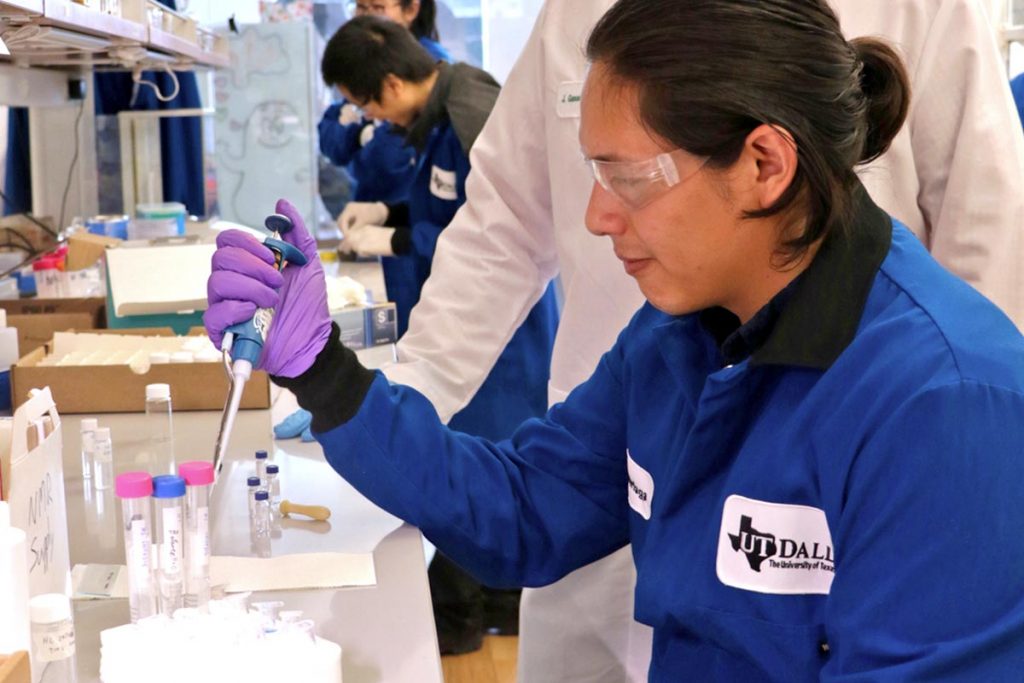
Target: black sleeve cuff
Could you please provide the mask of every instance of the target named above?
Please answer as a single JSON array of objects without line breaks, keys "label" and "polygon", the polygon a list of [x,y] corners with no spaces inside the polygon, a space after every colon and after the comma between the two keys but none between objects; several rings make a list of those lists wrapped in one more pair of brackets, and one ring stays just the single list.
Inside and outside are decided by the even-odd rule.
[{"label": "black sleeve cuff", "polygon": [[407,227],[396,227],[391,238],[391,246],[393,255],[401,255],[409,253],[412,249],[412,230]]},{"label": "black sleeve cuff", "polygon": [[395,204],[386,204],[388,211],[388,216],[384,223],[385,227],[408,227],[410,224],[410,213],[408,203],[403,202]]},{"label": "black sleeve cuff", "polygon": [[376,373],[362,366],[355,353],[340,342],[340,329],[336,323],[332,323],[332,330],[326,345],[306,372],[295,378],[272,376],[272,380],[280,386],[290,390],[296,395],[299,405],[312,413],[312,430],[319,433],[326,432],[345,423],[358,413]]}]

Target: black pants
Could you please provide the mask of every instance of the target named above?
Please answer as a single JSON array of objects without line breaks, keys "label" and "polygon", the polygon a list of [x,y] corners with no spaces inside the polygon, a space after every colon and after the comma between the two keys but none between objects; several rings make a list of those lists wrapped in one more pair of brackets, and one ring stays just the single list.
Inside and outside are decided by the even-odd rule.
[{"label": "black pants", "polygon": [[438,551],[430,565],[428,574],[435,620],[441,654],[459,654],[480,649],[484,633],[495,633],[503,635],[514,635],[518,633],[519,589],[495,589],[484,586],[450,559]]}]

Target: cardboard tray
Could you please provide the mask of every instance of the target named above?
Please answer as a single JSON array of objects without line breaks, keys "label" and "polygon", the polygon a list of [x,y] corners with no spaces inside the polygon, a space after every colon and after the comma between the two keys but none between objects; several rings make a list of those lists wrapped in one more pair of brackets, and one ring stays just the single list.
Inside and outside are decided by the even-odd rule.
[{"label": "cardboard tray", "polygon": [[[16,408],[27,401],[30,389],[49,386],[60,414],[132,412],[143,412],[145,408],[145,385],[153,383],[170,384],[174,411],[222,410],[228,391],[228,383],[222,363],[159,364],[151,366],[148,372],[139,375],[126,365],[63,366],[38,366],[39,362],[46,356],[46,349],[41,348],[24,355],[11,370],[12,402]],[[269,379],[265,372],[254,371],[244,390],[241,402],[242,409],[264,409],[270,406]],[[173,334],[170,329],[144,330],[147,335],[169,336]],[[114,338],[126,333],[106,330],[104,334]]]},{"label": "cardboard tray", "polygon": [[43,346],[51,340],[55,332],[74,329],[83,330],[105,327],[105,314],[106,300],[102,296],[93,298],[77,298],[0,300],[0,308],[7,310],[7,325],[18,330],[19,354],[23,356],[32,351]]}]

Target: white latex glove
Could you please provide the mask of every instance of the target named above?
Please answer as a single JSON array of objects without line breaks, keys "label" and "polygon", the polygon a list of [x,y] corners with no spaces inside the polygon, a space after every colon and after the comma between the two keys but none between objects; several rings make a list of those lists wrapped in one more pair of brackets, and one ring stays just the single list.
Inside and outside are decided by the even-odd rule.
[{"label": "white latex glove", "polygon": [[374,225],[364,225],[347,231],[343,244],[348,242],[348,248],[360,256],[394,256],[391,244],[392,235],[396,232],[394,228]]},{"label": "white latex glove", "polygon": [[346,236],[350,230],[367,225],[380,225],[386,221],[389,213],[386,205],[381,202],[349,202],[337,219],[338,226]]},{"label": "white latex glove", "polygon": [[343,127],[351,124],[360,122],[363,118],[361,110],[353,104],[349,103],[342,106],[340,110],[338,121]]}]

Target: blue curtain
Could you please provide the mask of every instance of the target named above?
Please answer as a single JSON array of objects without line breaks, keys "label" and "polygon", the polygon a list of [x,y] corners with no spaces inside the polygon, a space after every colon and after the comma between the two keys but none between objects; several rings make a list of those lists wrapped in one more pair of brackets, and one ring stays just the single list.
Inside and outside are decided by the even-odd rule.
[{"label": "blue curtain", "polygon": [[[161,120],[161,135],[163,188],[165,201],[176,201],[184,203],[189,213],[204,214],[204,176],[202,163],[201,124],[197,117]],[[130,73],[96,73],[94,79],[96,115],[113,115],[123,111],[193,108],[201,106],[195,74],[191,72],[177,72],[180,88],[178,95],[171,102],[160,102],[151,88],[141,85],[135,103],[131,102],[133,85]],[[4,206],[5,214],[28,211],[31,207],[30,165],[28,147],[29,132],[27,109],[12,107],[9,114],[8,149],[4,192],[11,201]],[[165,95],[173,90],[172,78],[164,72],[143,72],[143,79],[156,83]],[[167,8],[176,9],[175,0],[160,0]],[[132,213],[134,207],[124,207],[125,213]]]}]

